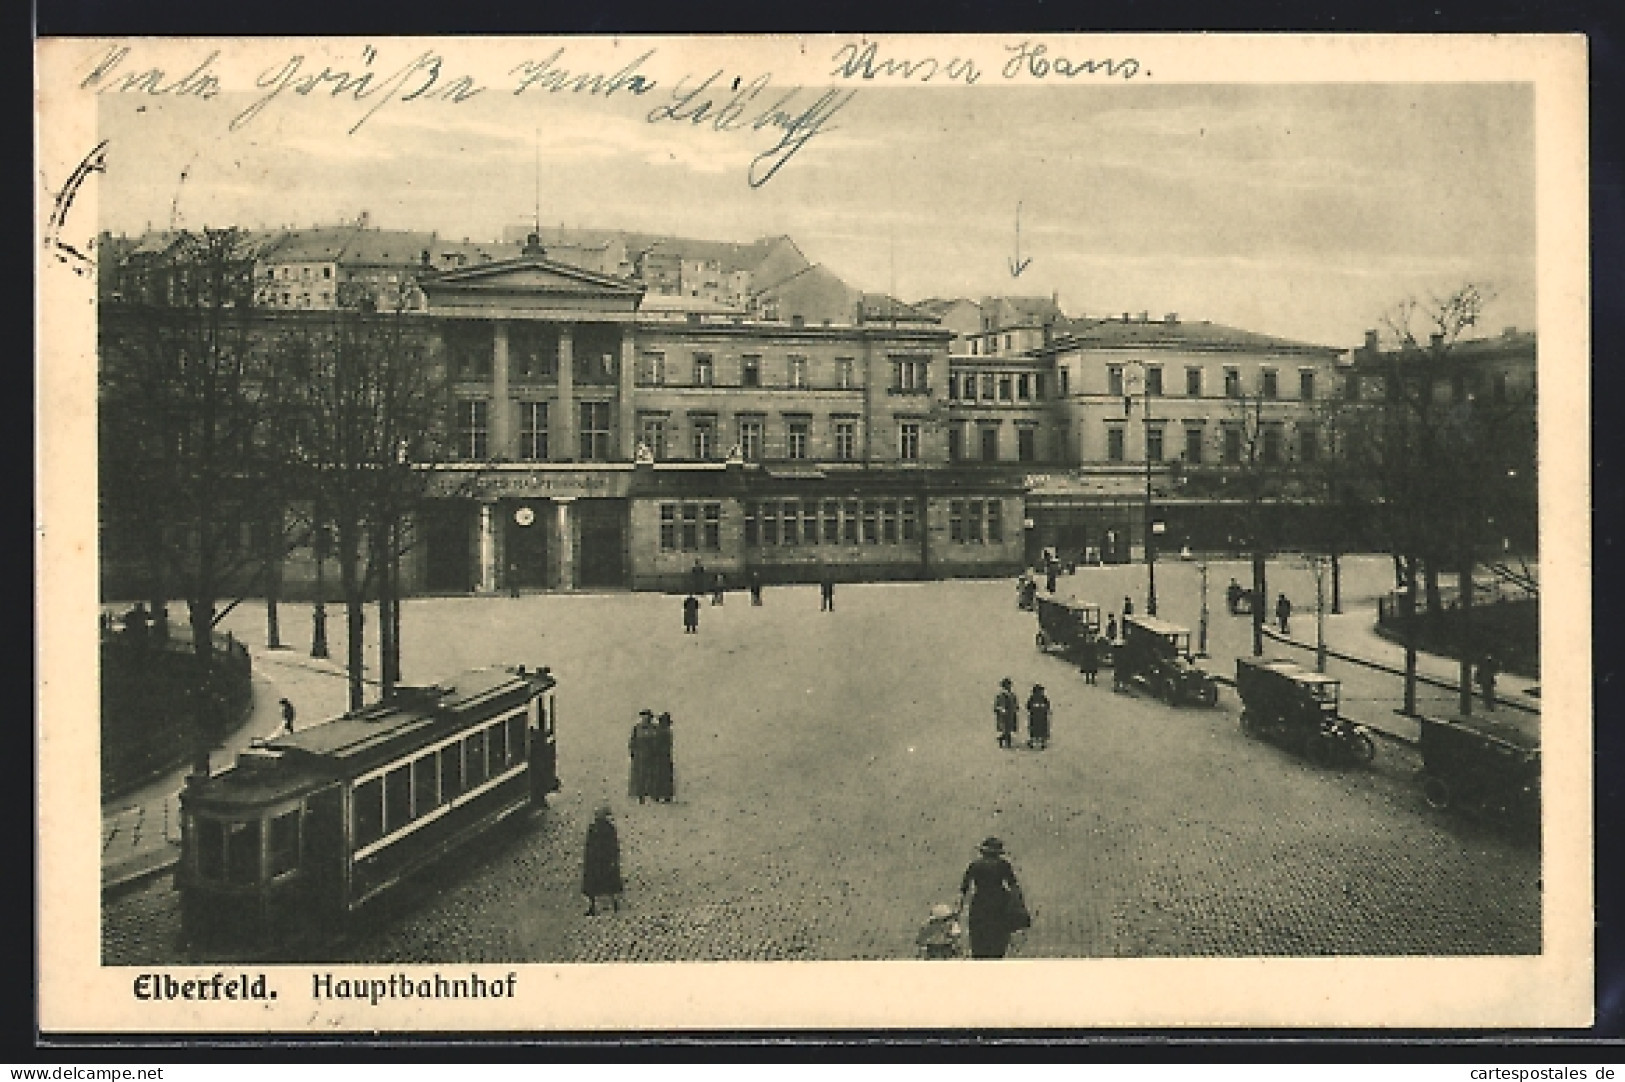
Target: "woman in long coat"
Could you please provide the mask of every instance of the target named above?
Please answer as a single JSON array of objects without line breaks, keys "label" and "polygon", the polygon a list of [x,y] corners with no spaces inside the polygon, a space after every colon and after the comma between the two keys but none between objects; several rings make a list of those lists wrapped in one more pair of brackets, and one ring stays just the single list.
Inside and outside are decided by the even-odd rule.
[{"label": "woman in long coat", "polygon": [[1051,705],[1043,686],[1034,684],[1026,703],[1029,731],[1028,746],[1042,749],[1047,746],[1051,730]]},{"label": "woman in long coat", "polygon": [[673,802],[675,795],[675,781],[672,718],[670,712],[662,712],[656,723],[656,730],[652,743],[652,787],[650,795],[658,802]]},{"label": "woman in long coat", "polygon": [[645,709],[640,712],[640,720],[632,727],[628,744],[630,765],[628,795],[641,803],[651,796],[655,796],[656,762],[656,743],[658,739],[658,729],[654,722],[652,710]]},{"label": "woman in long coat", "polygon": [[586,835],[583,865],[582,893],[589,898],[588,916],[597,915],[597,897],[609,896],[614,910],[618,912],[620,895],[624,891],[620,868],[620,850],[617,831],[608,804],[598,809]]},{"label": "woman in long coat", "polygon": [[1009,918],[1010,891],[1018,886],[1011,864],[1003,857],[1004,849],[1002,840],[989,836],[980,846],[980,856],[968,866],[962,879],[961,894],[961,910],[965,907],[967,895],[969,899],[968,926],[972,958],[1003,958],[1007,951],[1012,930]]}]

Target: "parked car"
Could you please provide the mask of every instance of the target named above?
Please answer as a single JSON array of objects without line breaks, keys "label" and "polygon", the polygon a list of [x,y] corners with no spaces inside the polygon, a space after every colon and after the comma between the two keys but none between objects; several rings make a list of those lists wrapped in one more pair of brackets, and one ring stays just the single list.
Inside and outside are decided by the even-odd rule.
[{"label": "parked car", "polygon": [[1123,618],[1122,642],[1116,647],[1114,688],[1122,688],[1138,683],[1171,705],[1194,703],[1211,707],[1218,702],[1218,682],[1196,665],[1190,649],[1190,631],[1186,628],[1149,616],[1131,616]]},{"label": "parked car", "polygon": [[1340,680],[1307,670],[1290,660],[1265,661],[1242,658],[1237,660],[1236,687],[1243,704],[1241,727],[1250,735],[1269,739],[1321,765],[1368,764],[1375,758],[1375,744],[1363,727],[1340,715]]}]

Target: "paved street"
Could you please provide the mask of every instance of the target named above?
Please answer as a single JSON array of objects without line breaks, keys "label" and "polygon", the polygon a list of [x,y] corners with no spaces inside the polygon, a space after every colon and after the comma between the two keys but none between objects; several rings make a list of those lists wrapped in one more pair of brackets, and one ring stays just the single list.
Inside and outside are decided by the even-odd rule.
[{"label": "paved street", "polygon": [[[352,939],[326,952],[334,960],[422,962],[913,958],[913,934],[933,903],[951,901],[979,839],[1003,837],[1036,919],[1015,953],[1054,957],[1536,953],[1541,949],[1539,852],[1474,821],[1428,810],[1417,789],[1414,751],[1384,740],[1371,770],[1325,771],[1239,733],[1235,695],[1226,688],[1217,711],[1174,710],[1141,696],[1086,686],[1072,668],[1033,649],[1034,616],[1017,610],[1010,581],[840,586],[835,614],[820,614],[816,587],[769,588],[763,609],[739,594],[702,609],[699,636],[682,635],[678,597],[643,594],[409,600],[404,611],[406,676],[425,681],[488,662],[550,664],[560,679],[560,792],[545,812],[460,854],[379,905]],[[109,964],[177,961],[175,899],[166,877],[108,900],[103,938]],[[678,801],[670,806],[626,801],[626,731],[644,705],[676,717]],[[593,806],[607,798],[618,814],[628,892],[621,914],[586,918],[579,894],[580,846]],[[1055,706],[1055,737],[1048,752],[996,748],[989,703],[1004,674],[1022,695],[1041,681]],[[342,701],[343,681],[294,652],[262,666],[308,722]],[[1061,587],[1116,610],[1129,592],[1143,612],[1144,567],[1082,569]],[[1237,562],[1210,571],[1210,647],[1216,655],[1246,651],[1245,620],[1223,614],[1223,590]],[[1158,566],[1163,616],[1197,625],[1196,569],[1177,562]],[[1294,636],[1313,641],[1313,576],[1288,567],[1270,579],[1298,605]],[[1344,604],[1387,588],[1385,562],[1350,561]],[[263,641],[259,605],[233,612],[228,625],[249,643]],[[308,608],[284,607],[285,636],[308,634]],[[343,658],[342,619],[333,619],[333,658]]]}]

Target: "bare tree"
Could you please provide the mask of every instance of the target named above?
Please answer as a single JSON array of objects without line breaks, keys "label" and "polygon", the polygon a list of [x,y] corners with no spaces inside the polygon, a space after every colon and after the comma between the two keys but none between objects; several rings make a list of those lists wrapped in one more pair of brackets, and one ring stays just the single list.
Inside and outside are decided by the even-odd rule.
[{"label": "bare tree", "polygon": [[244,528],[269,519],[267,500],[275,457],[269,450],[270,391],[255,353],[249,325],[254,245],[240,230],[207,230],[177,235],[167,249],[144,266],[144,278],[101,309],[100,375],[102,512],[110,530],[127,530],[141,540],[153,603],[159,613],[177,588],[188,604],[194,663],[191,697],[193,776],[209,774],[210,731],[220,721],[213,691],[213,628],[224,613],[219,604],[253,580],[259,545],[243,542]]},{"label": "bare tree", "polygon": [[329,527],[345,605],[350,709],[359,709],[365,702],[365,603],[375,597],[379,604],[380,678],[386,696],[400,679],[399,557],[411,540],[403,523],[422,501],[429,475],[425,467],[440,459],[448,388],[437,365],[431,363],[423,324],[398,304],[393,311],[342,310],[311,317],[283,335],[276,348],[283,364],[299,374],[299,433],[294,452],[325,526]]},{"label": "bare tree", "polygon": [[[1515,404],[1493,402],[1477,391],[1459,348],[1466,333],[1478,325],[1495,294],[1485,285],[1470,282],[1446,295],[1400,301],[1382,319],[1391,347],[1379,354],[1385,389],[1376,435],[1377,477],[1382,487],[1383,519],[1403,580],[1401,619],[1406,628],[1406,707],[1414,711],[1416,600],[1419,586],[1429,620],[1444,617],[1439,580],[1442,570],[1452,567],[1457,573],[1458,608],[1448,630],[1459,658],[1458,703],[1463,715],[1472,711],[1472,668],[1477,650],[1472,617],[1474,569],[1499,539],[1494,517],[1509,497],[1504,455],[1508,441],[1519,442],[1526,413]],[[1532,450],[1532,427],[1526,441]]]}]

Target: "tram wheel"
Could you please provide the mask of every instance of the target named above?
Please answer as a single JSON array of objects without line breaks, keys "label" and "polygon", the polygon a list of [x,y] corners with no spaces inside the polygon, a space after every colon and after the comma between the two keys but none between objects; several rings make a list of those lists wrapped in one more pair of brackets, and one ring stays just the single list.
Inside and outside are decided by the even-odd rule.
[{"label": "tram wheel", "polygon": [[1376,755],[1376,748],[1371,738],[1366,733],[1355,733],[1349,740],[1348,747],[1354,761],[1360,765],[1368,765],[1373,762]]},{"label": "tram wheel", "polygon": [[1445,780],[1431,775],[1424,778],[1423,783],[1423,796],[1429,806],[1438,809],[1444,809],[1450,806],[1453,794],[1450,786]]}]

